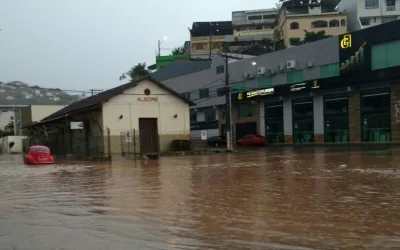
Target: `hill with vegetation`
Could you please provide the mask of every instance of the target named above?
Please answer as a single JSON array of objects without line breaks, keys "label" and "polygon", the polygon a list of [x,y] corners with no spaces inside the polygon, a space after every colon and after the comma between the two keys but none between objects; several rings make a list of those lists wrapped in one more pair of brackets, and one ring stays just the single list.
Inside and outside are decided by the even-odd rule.
[{"label": "hill with vegetation", "polygon": [[66,105],[84,98],[86,97],[84,93],[69,93],[66,91],[56,88],[42,88],[36,85],[31,86],[26,83],[19,81],[13,81],[6,83],[0,82],[0,105]]}]

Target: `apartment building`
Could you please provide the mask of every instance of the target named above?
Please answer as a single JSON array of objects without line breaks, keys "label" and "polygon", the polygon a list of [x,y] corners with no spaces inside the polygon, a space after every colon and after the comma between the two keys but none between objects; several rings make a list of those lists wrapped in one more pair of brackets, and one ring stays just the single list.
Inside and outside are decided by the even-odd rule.
[{"label": "apartment building", "polygon": [[238,11],[232,12],[232,20],[233,32],[235,41],[248,41],[261,40],[265,38],[269,39],[273,39],[276,16],[278,11],[277,9],[261,9],[259,10],[252,10]]},{"label": "apartment building", "polygon": [[279,10],[277,20],[277,24],[275,28],[275,36],[274,38],[276,43],[283,43],[286,48],[292,47],[301,44],[305,36],[305,31],[310,32],[316,32],[325,31],[325,34],[335,36],[343,34],[347,32],[347,22],[348,14],[337,10],[337,6],[340,0],[315,0],[307,1],[292,0],[283,2]]},{"label": "apartment building", "polygon": [[211,56],[219,54],[222,51],[224,42],[229,42],[234,40],[233,38],[232,21],[211,21],[209,22],[194,22],[192,25],[192,29],[190,29],[190,39],[191,45],[190,50],[191,58],[198,59],[210,59],[210,53]]},{"label": "apartment building", "polygon": [[350,31],[354,31],[385,23],[393,21],[398,20],[400,15],[400,0],[342,0],[338,5],[338,11],[348,13],[348,28]]}]

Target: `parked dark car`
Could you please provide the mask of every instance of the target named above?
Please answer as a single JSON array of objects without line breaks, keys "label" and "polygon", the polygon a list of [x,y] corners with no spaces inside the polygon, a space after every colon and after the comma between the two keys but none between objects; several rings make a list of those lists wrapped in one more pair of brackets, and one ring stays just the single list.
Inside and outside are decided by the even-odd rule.
[{"label": "parked dark car", "polygon": [[225,136],[215,136],[208,138],[206,142],[207,147],[208,146],[212,146],[216,147],[221,146],[225,146],[227,145],[227,141]]}]

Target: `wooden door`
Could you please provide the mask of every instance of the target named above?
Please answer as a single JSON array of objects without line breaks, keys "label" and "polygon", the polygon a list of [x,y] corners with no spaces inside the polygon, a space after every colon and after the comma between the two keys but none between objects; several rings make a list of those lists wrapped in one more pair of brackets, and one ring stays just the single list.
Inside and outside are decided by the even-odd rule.
[{"label": "wooden door", "polygon": [[139,118],[139,127],[140,149],[140,153],[143,154],[154,154],[158,152],[158,141],[159,143],[158,127],[157,122],[158,124],[157,118]]}]

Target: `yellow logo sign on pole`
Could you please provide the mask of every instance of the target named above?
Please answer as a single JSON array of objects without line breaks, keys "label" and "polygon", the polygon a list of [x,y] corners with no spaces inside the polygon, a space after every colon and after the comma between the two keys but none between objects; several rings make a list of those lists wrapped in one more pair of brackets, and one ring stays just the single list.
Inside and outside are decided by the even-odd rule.
[{"label": "yellow logo sign on pole", "polygon": [[314,80],[313,83],[313,88],[319,88],[318,84],[318,80]]},{"label": "yellow logo sign on pole", "polygon": [[340,43],[340,47],[343,49],[351,48],[352,46],[352,35],[350,34],[345,34],[342,39]]},{"label": "yellow logo sign on pole", "polygon": [[237,99],[240,100],[244,99],[243,98],[243,93],[238,93]]}]

